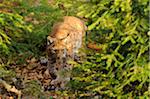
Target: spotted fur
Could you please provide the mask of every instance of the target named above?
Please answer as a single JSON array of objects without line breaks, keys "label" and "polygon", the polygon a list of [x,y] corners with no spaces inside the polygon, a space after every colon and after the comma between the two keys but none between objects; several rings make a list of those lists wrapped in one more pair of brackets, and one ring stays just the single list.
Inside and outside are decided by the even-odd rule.
[{"label": "spotted fur", "polygon": [[[70,78],[70,73],[69,76],[63,76],[65,77],[64,79],[61,72],[68,71],[70,71],[72,69],[70,65],[67,64],[67,61],[69,58],[74,59],[75,53],[76,55],[78,51],[80,47],[81,49],[83,37],[85,36],[85,32],[87,28],[86,27],[83,21],[78,18],[71,16],[65,16],[62,21],[55,24],[54,25],[50,34],[47,38],[48,42],[48,48],[47,48],[49,52],[49,58],[51,58],[49,65],[51,74],[53,72],[57,77],[52,82],[52,84],[56,84],[57,82],[61,83],[60,87],[64,87],[66,80],[67,82]],[[53,64],[52,61],[52,60],[55,60]],[[51,65],[54,64],[53,66]]]}]

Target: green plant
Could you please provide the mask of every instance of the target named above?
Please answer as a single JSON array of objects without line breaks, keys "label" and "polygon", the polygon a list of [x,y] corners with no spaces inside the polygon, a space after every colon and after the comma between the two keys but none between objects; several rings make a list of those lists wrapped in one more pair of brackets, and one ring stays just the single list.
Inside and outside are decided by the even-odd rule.
[{"label": "green plant", "polygon": [[46,43],[46,39],[49,34],[50,34],[51,30],[52,27],[54,22],[58,20],[63,15],[60,9],[56,6],[49,3],[48,4],[48,0],[26,0],[28,1],[21,0],[19,3],[21,4],[18,7],[14,8],[16,12],[22,14],[25,19],[28,23],[32,24],[34,28],[33,27],[33,32],[26,35],[24,35],[24,39],[23,43],[18,44],[21,45],[26,46],[27,50],[37,55],[41,54],[44,49],[45,52]]},{"label": "green plant", "polygon": [[[14,31],[6,31],[13,36],[14,37],[8,36],[8,40],[9,42],[3,41],[1,49],[3,48],[3,51],[5,51],[5,53],[12,52],[8,55],[12,57],[16,56],[16,54],[23,55],[22,59],[21,61],[28,57],[32,55],[37,57],[42,54],[44,54],[46,46],[46,41],[47,35],[49,35],[52,26],[55,21],[56,21],[63,15],[61,10],[56,6],[49,3],[48,4],[48,0],[25,0],[27,1],[21,0],[6,0],[1,2],[3,3],[0,5],[3,9],[2,8],[2,13],[8,13],[14,15],[13,18],[15,15],[20,16],[13,19],[15,20],[11,20],[13,24],[13,21],[20,20],[21,22],[20,24],[24,26],[24,29],[21,28],[19,27],[14,27],[9,24],[12,30]],[[25,29],[26,28],[32,29],[32,32],[29,32],[28,29]],[[13,32],[18,32],[17,34],[13,35]],[[9,37],[10,39],[11,37],[11,44],[9,44],[10,42]],[[0,50],[1,54],[2,52],[2,50]],[[28,53],[26,54],[24,56],[24,53]],[[12,37],[13,38],[15,39],[12,40]],[[6,23],[8,22],[6,21],[5,21]]]},{"label": "green plant", "polygon": [[26,25],[24,21],[23,22],[23,17],[18,14],[12,13],[6,13],[4,12],[0,14],[0,54],[4,53],[8,53],[9,50],[8,45],[11,44],[12,41],[16,38],[22,39],[20,38],[23,31],[31,31],[31,27],[30,25]]},{"label": "green plant", "polygon": [[11,78],[16,76],[14,72],[10,70],[7,70],[5,66],[3,65],[5,64],[0,64],[0,78],[5,78],[5,79],[9,78],[10,81],[10,77]]},{"label": "green plant", "polygon": [[88,40],[99,44],[98,46],[102,48],[102,51],[91,53],[87,55],[87,60],[81,64],[76,64],[75,69],[74,67],[73,73],[74,77],[70,84],[73,90],[76,94],[76,96],[80,97],[90,97],[98,95],[103,98],[126,98],[130,97],[137,98],[144,98],[148,99],[149,95],[148,87],[150,82],[150,77],[149,72],[150,72],[148,56],[149,45],[148,22],[149,1],[147,0],[141,1],[143,0],[124,0],[126,1],[118,0],[93,0],[89,1],[84,1],[80,6],[79,4],[77,16],[82,16],[88,19],[88,28],[91,32],[88,36]]},{"label": "green plant", "polygon": [[30,80],[32,81],[25,82],[25,89],[23,89],[23,91],[24,95],[31,96],[35,96],[37,98],[41,95],[42,97],[43,92],[42,94],[42,89],[40,84],[36,81],[34,80]]}]

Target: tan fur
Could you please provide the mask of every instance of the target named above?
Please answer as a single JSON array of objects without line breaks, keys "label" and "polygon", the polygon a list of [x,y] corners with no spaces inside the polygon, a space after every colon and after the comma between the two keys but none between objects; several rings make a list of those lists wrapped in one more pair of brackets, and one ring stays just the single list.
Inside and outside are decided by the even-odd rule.
[{"label": "tan fur", "polygon": [[[53,83],[59,80],[59,81],[63,79],[61,78],[60,74],[60,71],[64,71],[64,66],[61,64],[65,64],[64,63],[62,60],[63,58],[67,58],[68,56],[74,59],[74,55],[78,52],[79,48],[81,48],[82,44],[82,40],[85,35],[86,27],[83,21],[78,18],[71,16],[65,16],[62,22],[57,22],[59,23],[54,24],[51,34],[47,38],[50,42],[48,46],[48,50],[49,49],[54,52],[57,51],[55,54],[57,54],[57,58],[59,58],[60,59],[56,59],[55,67],[53,67],[58,69],[56,70],[55,68],[55,72],[57,76],[56,80],[53,80],[52,83]],[[62,84],[63,86],[65,85],[63,84]],[[68,65],[64,65],[66,66]],[[68,79],[67,77],[66,79]],[[62,82],[64,82],[63,80]]]},{"label": "tan fur", "polygon": [[84,22],[77,18],[72,16],[66,16],[63,18],[63,22],[56,23],[53,27],[52,30],[52,32],[49,37],[48,35],[48,40],[49,40],[54,43],[54,47],[53,45],[52,49],[58,50],[62,49],[67,50],[67,54],[71,56],[73,56],[78,50],[81,46],[82,42],[82,37],[85,36],[86,25],[85,27]]}]

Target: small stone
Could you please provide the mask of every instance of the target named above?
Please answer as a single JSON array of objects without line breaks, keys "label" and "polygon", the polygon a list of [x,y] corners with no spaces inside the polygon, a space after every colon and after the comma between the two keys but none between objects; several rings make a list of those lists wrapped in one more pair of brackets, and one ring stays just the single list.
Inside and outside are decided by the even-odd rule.
[{"label": "small stone", "polygon": [[41,64],[46,66],[48,62],[48,59],[44,57],[42,57],[41,56],[40,61]]}]

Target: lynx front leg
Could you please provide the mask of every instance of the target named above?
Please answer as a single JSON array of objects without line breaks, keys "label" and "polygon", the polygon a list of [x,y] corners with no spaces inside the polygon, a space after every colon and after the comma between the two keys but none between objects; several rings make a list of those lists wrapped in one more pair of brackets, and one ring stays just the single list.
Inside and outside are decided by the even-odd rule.
[{"label": "lynx front leg", "polygon": [[57,56],[54,68],[55,76],[56,74],[56,79],[53,79],[51,83],[51,85],[55,86],[57,91],[59,89],[64,89],[63,85],[64,86],[63,84],[64,80],[66,77],[66,75],[64,73],[64,69],[66,66],[66,51],[64,50],[58,50],[57,52]]},{"label": "lynx front leg", "polygon": [[60,90],[59,89],[63,90],[68,88],[67,85],[70,80],[71,74],[71,73],[70,69],[69,69],[65,67],[66,68],[64,68],[61,70],[56,72],[57,78],[51,82],[51,85],[54,85],[56,88],[56,90]]}]

